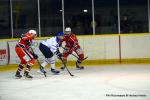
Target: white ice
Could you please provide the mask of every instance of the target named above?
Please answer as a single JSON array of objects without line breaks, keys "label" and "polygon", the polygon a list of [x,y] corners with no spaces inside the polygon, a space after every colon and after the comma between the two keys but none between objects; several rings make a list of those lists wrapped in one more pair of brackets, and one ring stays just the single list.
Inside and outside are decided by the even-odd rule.
[{"label": "white ice", "polygon": [[60,75],[52,75],[48,70],[49,75],[45,78],[44,76],[39,74],[36,71],[38,70],[32,70],[31,73],[34,77],[32,80],[28,80],[23,78],[21,79],[15,79],[14,75],[16,71],[4,72],[0,72],[0,100],[150,100],[150,65],[148,64],[133,64],[129,65],[129,64],[125,65],[121,64],[117,64],[112,65],[108,65],[94,66],[87,67],[83,70],[81,71],[74,69],[70,69],[70,71],[76,76],[72,77],[68,75],[67,71],[63,71]]}]

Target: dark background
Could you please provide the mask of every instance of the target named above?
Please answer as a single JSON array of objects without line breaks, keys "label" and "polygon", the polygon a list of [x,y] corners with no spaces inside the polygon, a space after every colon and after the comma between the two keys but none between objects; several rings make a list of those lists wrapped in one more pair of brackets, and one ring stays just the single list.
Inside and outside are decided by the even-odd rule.
[{"label": "dark background", "polygon": [[[148,32],[148,0],[120,0],[120,16],[121,32],[122,34],[127,33],[144,33]],[[65,26],[68,26],[72,28],[72,30],[75,34],[84,35],[93,34],[92,17],[92,0],[64,0],[64,8]],[[38,31],[38,9],[37,0],[12,0],[13,23],[14,37],[18,37],[23,33],[30,29],[34,29]],[[118,32],[118,17],[117,4],[117,0],[94,0],[95,6],[94,8],[95,12],[95,33],[98,34],[117,34]],[[62,16],[62,0],[40,0],[40,6],[41,36],[47,36],[54,35],[58,32],[63,31]],[[0,0],[0,38],[10,38],[12,37],[11,33],[11,29],[10,2],[9,0]],[[84,10],[88,10],[85,13]],[[52,33],[54,34],[49,34]]]}]

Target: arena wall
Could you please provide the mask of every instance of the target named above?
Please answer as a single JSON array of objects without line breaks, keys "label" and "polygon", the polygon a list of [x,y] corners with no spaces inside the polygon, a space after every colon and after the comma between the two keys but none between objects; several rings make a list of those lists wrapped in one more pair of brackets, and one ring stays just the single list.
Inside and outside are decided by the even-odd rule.
[{"label": "arena wall", "polygon": [[[122,61],[132,59],[133,63],[135,59],[139,61],[143,59],[147,59],[149,63],[150,61],[150,45],[149,47],[150,39],[150,35],[148,34],[124,34],[120,36],[121,39],[120,44],[121,42],[121,46],[119,46],[119,35],[94,35],[82,36],[78,36],[79,42],[79,43],[84,51],[86,57],[87,55],[88,57],[87,61],[92,61],[91,64],[93,61],[93,64],[95,63],[94,61],[112,61],[116,60],[117,62],[120,60]],[[16,44],[18,39],[8,39],[6,40],[0,40],[0,65],[12,64],[16,64],[19,63],[19,60],[15,52],[15,44]],[[38,48],[39,42],[46,38],[38,38],[34,41],[34,42],[32,46],[33,47],[35,52],[38,54],[40,61],[42,61],[44,57],[43,56],[39,50]],[[77,59],[74,56],[70,55],[68,59],[68,61],[73,61]],[[62,52],[62,48],[60,48],[61,50]],[[49,37],[45,37],[47,38]]]}]

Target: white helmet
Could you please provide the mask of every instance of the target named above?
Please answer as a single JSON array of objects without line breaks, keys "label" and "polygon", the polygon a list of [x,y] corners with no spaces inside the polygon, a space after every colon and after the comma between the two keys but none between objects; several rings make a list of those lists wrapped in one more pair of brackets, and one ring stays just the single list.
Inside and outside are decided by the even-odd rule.
[{"label": "white helmet", "polygon": [[65,30],[67,32],[71,32],[71,28],[70,27],[66,27]]},{"label": "white helmet", "polygon": [[35,35],[37,35],[37,32],[34,30],[29,30],[29,33]]}]

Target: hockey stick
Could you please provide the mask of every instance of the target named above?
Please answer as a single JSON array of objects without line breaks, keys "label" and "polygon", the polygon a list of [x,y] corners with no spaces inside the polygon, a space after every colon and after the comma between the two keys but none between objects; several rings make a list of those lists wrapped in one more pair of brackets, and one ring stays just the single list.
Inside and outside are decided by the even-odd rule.
[{"label": "hockey stick", "polygon": [[[64,62],[63,61],[64,66],[67,70],[70,75],[71,76],[75,76],[72,74],[71,73]],[[71,53],[72,55],[78,59],[79,59],[75,54]],[[67,49],[65,47],[61,47],[65,50]],[[85,57],[83,60],[87,59],[89,57]]]},{"label": "hockey stick", "polygon": [[[75,54],[71,53],[72,55],[78,59],[79,59]],[[87,55],[85,58],[82,59],[85,60],[89,57]]]},{"label": "hockey stick", "polygon": [[[41,65],[38,59],[36,59],[39,66],[40,71],[44,74],[45,78],[47,76],[46,73],[46,72],[42,66]],[[33,47],[32,49],[31,47],[31,51],[34,53]]]},{"label": "hockey stick", "polygon": [[41,72],[43,73],[46,78],[46,75],[47,77],[46,72],[42,66],[41,65],[38,59],[37,58],[38,65],[41,67],[39,67]]},{"label": "hockey stick", "polygon": [[[72,74],[71,73],[64,62],[63,61],[64,66],[67,70],[70,75],[71,76],[75,76]],[[78,59],[80,58],[75,55],[76,54],[71,53],[71,55],[72,55]],[[65,47],[61,47],[65,50],[67,49]],[[88,58],[88,57],[88,56],[83,59],[84,60]]]},{"label": "hockey stick", "polygon": [[[75,58],[79,59],[80,58],[75,55],[76,54],[71,53],[71,56],[72,54]],[[85,58],[82,59],[85,60],[89,57],[87,55]],[[65,50],[67,49],[65,47],[61,47]]]},{"label": "hockey stick", "polygon": [[74,75],[70,72],[68,68],[64,62],[65,61],[62,61],[64,65],[64,66],[67,70],[67,71],[70,75],[71,76],[73,77]]},{"label": "hockey stick", "polygon": [[[63,59],[62,62],[64,64],[64,68],[66,68],[68,73],[69,73],[69,75],[73,77],[74,75],[71,73],[66,65],[66,63],[64,63]],[[63,48],[63,47],[62,46],[62,48]]]}]

